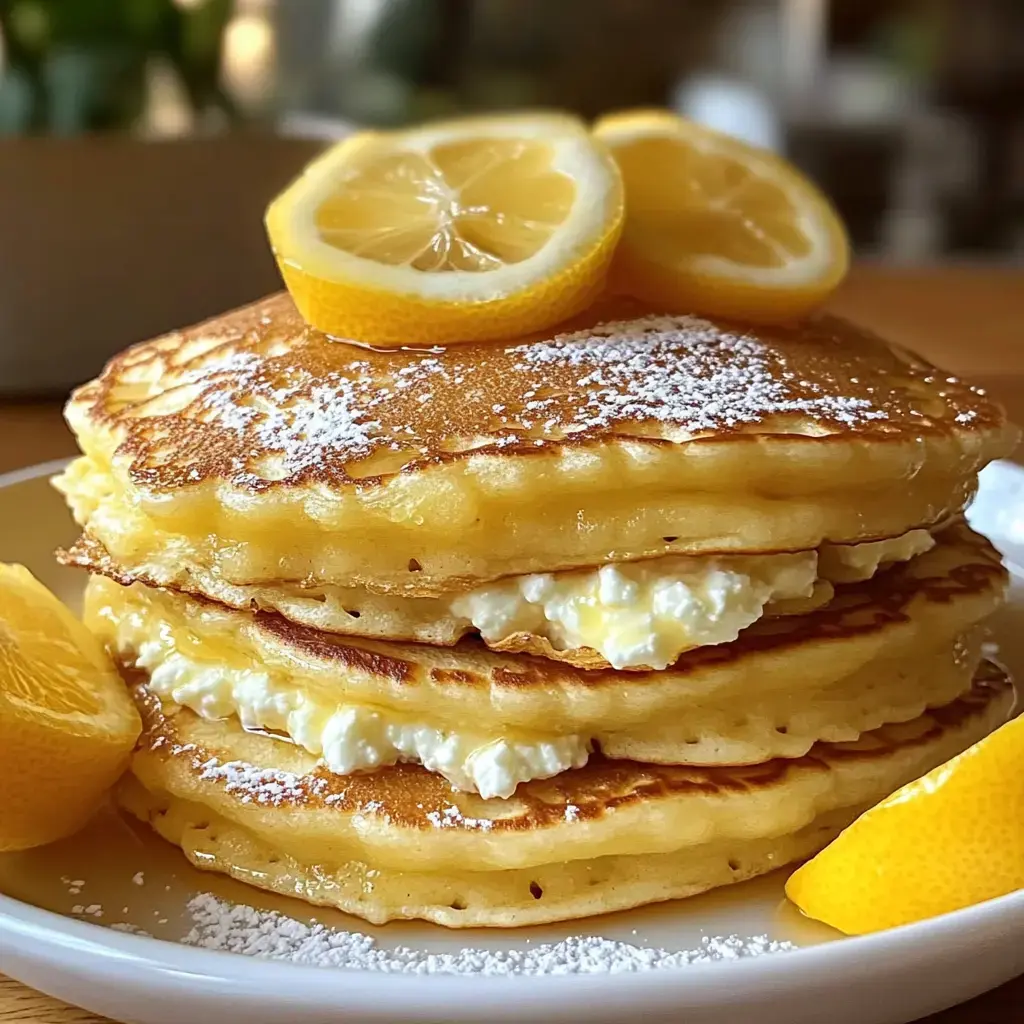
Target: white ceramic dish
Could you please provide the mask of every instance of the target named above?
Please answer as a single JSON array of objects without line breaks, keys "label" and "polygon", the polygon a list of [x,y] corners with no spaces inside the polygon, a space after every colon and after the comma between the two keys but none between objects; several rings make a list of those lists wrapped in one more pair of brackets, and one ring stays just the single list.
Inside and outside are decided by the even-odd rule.
[{"label": "white ceramic dish", "polygon": [[[176,850],[110,816],[77,839],[29,854],[0,856],[0,970],[45,992],[113,1018],[138,1024],[216,1024],[244,1020],[253,1024],[321,1024],[325,1022],[517,1022],[529,1019],[599,1024],[641,1017],[646,1024],[671,1021],[704,1024],[836,1024],[901,1024],[962,1001],[1024,973],[1024,891],[922,924],[863,938],[842,938],[781,906],[783,874],[690,900],[563,926],[514,932],[449,932],[419,923],[379,928],[283,900],[193,870]],[[630,973],[523,976],[410,975],[311,967],[189,947],[173,941],[189,930],[186,902],[197,891],[210,891],[229,899],[371,934],[384,950],[397,945],[439,952],[524,949],[579,933],[672,950],[696,949],[705,936],[767,936],[794,942],[800,949],[752,958]],[[66,598],[81,588],[81,577],[55,566],[49,552],[75,535],[65,510],[45,480],[57,467],[50,464],[0,478],[0,560],[21,560]],[[1014,566],[1024,566],[1024,470],[1002,463],[987,470],[972,514],[976,526],[990,534]],[[1024,573],[1016,569],[1015,593],[996,626],[1006,661],[1021,674],[1024,669]],[[126,934],[101,925],[115,922],[139,924],[163,938]],[[84,911],[104,908],[100,924],[81,919]]]}]

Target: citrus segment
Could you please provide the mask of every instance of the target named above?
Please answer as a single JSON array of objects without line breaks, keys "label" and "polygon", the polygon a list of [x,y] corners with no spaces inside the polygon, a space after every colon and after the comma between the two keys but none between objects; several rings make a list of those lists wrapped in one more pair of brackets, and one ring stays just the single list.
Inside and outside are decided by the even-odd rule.
[{"label": "citrus segment", "polygon": [[1010,722],[974,746],[866,812],[821,853],[797,870],[788,880],[786,894],[806,914],[849,934],[862,934],[930,918],[1024,888],[1024,717]]},{"label": "citrus segment", "polygon": [[576,119],[558,114],[456,120],[404,131],[361,133],[339,144],[318,159],[268,209],[266,226],[283,278],[305,320],[328,334],[378,345],[434,344],[517,336],[551,326],[583,310],[602,289],[623,222],[623,187],[614,161]]},{"label": "citrus segment", "polygon": [[127,690],[98,641],[56,598],[21,566],[0,565],[0,773],[5,783],[0,789],[0,850],[32,847],[75,832],[93,812],[103,795],[124,770],[141,725]]},{"label": "citrus segment", "polygon": [[848,265],[848,242],[838,215],[817,188],[784,159],[663,111],[637,111],[608,116],[595,125],[595,134],[609,146],[622,172],[626,189],[627,220],[612,272],[616,288],[672,311],[708,313],[757,321],[778,321],[800,316],[819,304],[843,278]]}]

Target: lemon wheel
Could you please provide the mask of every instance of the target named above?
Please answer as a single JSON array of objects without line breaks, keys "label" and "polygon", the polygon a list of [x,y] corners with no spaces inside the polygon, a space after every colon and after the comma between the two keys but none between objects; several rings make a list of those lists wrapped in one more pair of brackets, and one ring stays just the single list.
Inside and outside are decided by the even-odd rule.
[{"label": "lemon wheel", "polygon": [[781,321],[801,316],[820,303],[845,276],[849,260],[847,236],[837,214],[818,188],[784,159],[661,110],[609,115],[595,126],[595,135],[609,146],[622,172],[626,189],[627,219],[613,270],[615,288],[671,311],[704,313],[762,322]]},{"label": "lemon wheel", "polygon": [[284,280],[306,322],[331,335],[383,346],[434,344],[513,337],[551,326],[585,309],[602,289],[624,219],[622,183],[613,159],[577,119],[560,114],[459,119],[403,131],[360,133],[327,151],[269,206],[265,223]]}]

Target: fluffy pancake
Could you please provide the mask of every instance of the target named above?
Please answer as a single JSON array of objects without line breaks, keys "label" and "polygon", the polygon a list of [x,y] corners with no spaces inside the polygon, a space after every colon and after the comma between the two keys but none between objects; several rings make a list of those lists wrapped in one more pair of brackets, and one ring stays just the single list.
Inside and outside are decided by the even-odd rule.
[{"label": "fluffy pancake", "polygon": [[632,561],[670,554],[787,552],[894,537],[944,521],[962,508],[984,463],[1011,450],[1017,433],[984,394],[841,320],[821,318],[793,327],[744,327],[687,317],[639,317],[635,309],[599,308],[555,337],[525,339],[519,344],[469,344],[442,351],[374,351],[331,340],[304,325],[287,296],[277,296],[191,329],[136,346],[114,359],[99,378],[75,392],[66,413],[85,454],[60,481],[79,522],[125,571],[161,580],[204,571],[235,585],[359,586],[376,594],[433,597],[506,576]]},{"label": "fluffy pancake", "polygon": [[[101,617],[114,627],[112,634],[101,626],[125,665],[148,672],[150,690],[162,701],[186,707],[210,720],[236,718],[246,729],[279,735],[319,756],[330,770],[343,775],[401,761],[419,763],[444,777],[456,788],[485,796],[511,797],[518,784],[584,765],[596,749],[608,757],[679,765],[752,764],[773,758],[803,756],[818,740],[847,741],[883,724],[912,720],[930,706],[941,706],[967,690],[981,657],[983,630],[979,629],[898,658],[873,662],[828,686],[798,690],[760,690],[756,676],[749,680],[748,692],[719,699],[695,697],[667,714],[637,725],[621,726],[615,715],[585,731],[559,731],[551,722],[536,732],[500,724],[487,729],[451,703],[434,716],[363,703],[346,694],[343,677],[331,686],[250,667],[211,654],[210,661],[195,656],[196,643],[182,644],[178,638],[195,635],[177,619],[151,617],[145,596],[135,590],[121,606],[103,601]],[[626,702],[628,682],[615,695]]]},{"label": "fluffy pancake", "polygon": [[[471,623],[431,610],[432,599],[382,597],[352,588],[306,588],[288,585],[237,587],[210,575],[202,583],[187,575],[171,578],[130,570],[116,563],[97,541],[85,539],[60,556],[64,562],[106,576],[127,587],[135,582],[207,598],[232,608],[273,612],[293,622],[326,632],[453,645],[471,629]],[[586,609],[590,632],[603,639],[606,652],[637,656],[621,667],[636,671],[671,666],[685,650],[736,639],[751,621],[783,615],[799,615],[826,604],[835,592],[832,584],[820,579],[812,585],[807,597],[744,606],[743,587],[758,584],[746,577],[719,571],[748,558],[727,556],[716,561],[717,569],[680,585],[691,608],[676,606],[679,620],[654,619],[636,606],[652,607],[652,589],[641,590],[627,581],[636,565],[604,568],[633,589],[623,591],[625,608],[602,604],[599,595]],[[590,647],[556,648],[547,636],[520,630],[511,619],[507,634],[502,640],[480,636],[492,650],[537,655],[585,669],[611,668],[605,655]],[[887,557],[895,557],[898,550],[884,543],[853,548],[860,558],[838,554],[838,545],[823,549],[820,559],[831,576],[870,579]],[[938,533],[938,545],[976,546],[983,558],[997,562],[997,556],[983,539],[967,542],[958,525]],[[795,573],[805,585],[815,574],[813,553],[808,564],[802,555],[796,561],[806,566]],[[934,558],[916,561],[925,576],[933,573]],[[369,646],[369,650],[402,656],[398,648]],[[632,625],[633,646],[619,642]],[[792,569],[783,569],[776,582],[794,574]],[[924,534],[925,548],[937,542],[930,534]],[[898,552],[905,559],[921,546]],[[701,580],[716,582],[717,587],[701,586]],[[719,581],[732,579],[733,590]],[[595,610],[604,616],[595,626]],[[657,655],[657,665],[643,664]]]},{"label": "fluffy pancake", "polygon": [[1013,689],[1001,671],[985,662],[970,693],[911,722],[881,728],[852,743],[818,744],[805,757],[744,768],[672,768],[598,759],[586,767],[522,787],[513,799],[488,801],[453,791],[442,780],[418,767],[401,765],[343,779],[322,771],[306,752],[270,738],[248,734],[232,723],[206,721],[186,710],[163,708],[141,683],[135,690],[146,728],[131,769],[139,785],[122,791],[126,805],[183,847],[199,866],[233,873],[251,883],[337,906],[376,921],[415,916],[450,924],[513,925],[580,916],[690,893],[765,870],[818,849],[859,810],[964,749],[1006,719],[1013,702]]},{"label": "fluffy pancake", "polygon": [[[247,729],[277,734],[319,756],[330,770],[343,775],[401,761],[419,763],[445,777],[455,788],[488,796],[510,797],[520,783],[584,765],[595,750],[610,758],[679,765],[754,764],[774,758],[803,756],[818,740],[845,741],[885,724],[912,720],[927,708],[946,704],[968,689],[981,657],[983,630],[979,629],[894,659],[875,661],[826,687],[761,691],[756,675],[748,680],[748,692],[717,700],[697,697],[648,722],[622,727],[614,715],[585,731],[560,731],[550,723],[538,732],[499,724],[488,729],[450,704],[437,715],[416,716],[403,710],[360,703],[345,692],[344,679],[328,687],[281,674],[193,657],[194,645],[181,653],[164,654],[166,638],[182,634],[181,621],[149,619],[137,592],[119,611],[105,604],[104,617],[130,623],[115,632],[123,639],[132,631],[154,629],[161,641],[145,640],[118,652],[124,663],[149,673],[149,688],[162,701],[186,707],[211,720],[235,718]],[[619,691],[620,700],[628,695],[628,682]]]},{"label": "fluffy pancake", "polygon": [[235,585],[206,570],[163,573],[158,566],[138,566],[131,572],[116,563],[97,540],[87,535],[57,556],[66,564],[87,568],[128,585],[133,582],[190,593],[233,608],[273,610],[296,622],[344,635],[448,645],[473,632],[493,650],[536,654],[583,668],[658,669],[666,667],[687,649],[734,640],[744,628],[764,617],[799,614],[829,602],[836,581],[867,579],[885,567],[931,549],[935,542],[931,532],[918,530],[895,539],[851,546],[828,545],[818,551],[760,556],[673,556],[556,574],[510,577],[461,594],[424,598],[372,594],[364,588],[289,584]]},{"label": "fluffy pancake", "polygon": [[663,764],[702,765],[753,765],[770,759],[801,757],[819,741],[850,741],[885,724],[911,721],[930,707],[945,705],[970,688],[972,676],[981,659],[983,630],[977,630],[954,640],[924,649],[911,656],[872,663],[828,686],[791,693],[782,689],[759,694],[754,677],[748,697],[717,702],[700,702],[679,711],[678,717],[661,719],[634,729],[616,730],[612,726],[594,735],[595,744],[605,757]]},{"label": "fluffy pancake", "polygon": [[[189,593],[234,608],[271,610],[301,624],[344,635],[451,645],[472,632],[493,650],[536,654],[583,668],[658,669],[666,667],[687,649],[734,640],[743,629],[764,617],[799,614],[826,604],[835,592],[832,580],[866,580],[886,566],[909,559],[935,545],[929,531],[913,531],[900,539],[850,546],[829,545],[817,552],[760,556],[676,556],[544,576],[513,577],[449,598],[408,598],[373,594],[360,587],[308,587],[288,584],[239,586],[226,582],[213,573],[176,573],[172,578],[143,566],[131,572],[116,564],[99,542],[87,535],[57,556],[66,564],[83,567],[129,586],[132,582]],[[819,561],[831,578],[819,577]]]},{"label": "fluffy pancake", "polygon": [[426,872],[372,867],[359,860],[312,864],[284,853],[244,828],[202,806],[162,794],[152,795],[131,775],[124,777],[117,793],[122,806],[184,852],[192,864],[277,893],[342,910],[379,925],[395,919],[424,919],[451,928],[529,926],[598,915],[665,900],[683,898],[760,875],[815,853],[835,837],[856,815],[851,809],[825,815],[792,835],[756,840],[743,839],[660,854],[614,856],[490,872]]},{"label": "fluffy pancake", "polygon": [[[90,582],[86,598],[86,621],[124,661],[132,662],[148,641],[163,655],[178,653],[223,672],[261,673],[277,689],[292,687],[325,702],[345,700],[424,719],[442,728],[464,728],[469,721],[479,730],[603,736],[646,730],[654,723],[681,722],[702,710],[737,716],[766,703],[781,715],[770,726],[792,726],[792,733],[776,733],[771,754],[790,755],[793,744],[809,740],[796,723],[822,694],[846,692],[853,701],[871,692],[879,711],[902,700],[931,702],[927,686],[916,693],[906,681],[928,676],[919,670],[927,656],[951,658],[956,639],[971,633],[1001,602],[1008,578],[997,553],[985,539],[959,523],[941,533],[935,549],[870,580],[841,586],[830,605],[806,614],[758,623],[730,644],[693,650],[662,672],[584,671],[544,659],[495,653],[468,639],[451,648],[348,639],[302,627],[274,614],[230,611],[213,603],[137,585],[124,588],[97,577]],[[699,731],[684,738],[700,738],[692,757],[712,744]],[[945,687],[938,691],[940,703],[950,695]],[[891,677],[890,694],[882,689]]]}]

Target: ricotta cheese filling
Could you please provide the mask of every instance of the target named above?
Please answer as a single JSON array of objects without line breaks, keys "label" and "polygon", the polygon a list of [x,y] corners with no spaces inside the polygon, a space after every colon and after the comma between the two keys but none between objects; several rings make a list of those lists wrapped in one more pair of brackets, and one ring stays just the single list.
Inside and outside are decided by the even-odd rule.
[{"label": "ricotta cheese filling", "polygon": [[186,707],[207,719],[237,718],[246,730],[274,733],[316,754],[331,771],[343,775],[404,761],[415,762],[446,778],[456,790],[478,793],[482,798],[511,797],[519,783],[551,777],[587,763],[591,744],[580,737],[490,736],[470,730],[447,730],[370,705],[319,700],[298,686],[285,684],[267,672],[199,660],[180,651],[170,629],[148,631],[139,614],[122,617],[117,626],[117,646],[123,652],[134,651],[134,663],[149,674],[149,687],[161,700]]},{"label": "ricotta cheese filling", "polygon": [[[687,647],[731,641],[773,601],[809,596],[822,569],[845,580],[869,578],[884,563],[908,559],[935,545],[928,531],[915,531],[900,538],[853,546],[829,546],[820,552],[755,556],[707,557],[674,556],[646,562],[605,566],[593,571],[534,575],[509,579],[474,590],[456,600],[487,638],[500,638],[523,629],[542,633],[563,646],[591,646],[618,668],[633,665],[667,666]],[[111,641],[120,654],[148,673],[150,689],[163,701],[186,707],[207,719],[237,718],[245,729],[269,733],[305,748],[335,773],[345,775],[403,761],[416,762],[446,778],[454,788],[489,798],[509,798],[521,782],[552,777],[587,763],[592,741],[583,737],[525,733],[494,736],[471,729],[442,728],[402,713],[366,704],[326,699],[270,671],[230,664],[230,658],[195,657],[195,643],[179,643],[176,630],[156,611],[137,608],[121,613],[108,606],[101,615],[112,628]]]},{"label": "ricotta cheese filling", "polygon": [[855,545],[825,545],[820,551],[748,556],[669,556],[640,562],[604,565],[598,569],[511,577],[469,591],[451,602],[452,613],[470,621],[489,643],[499,642],[521,632],[547,638],[557,650],[590,647],[617,669],[640,667],[666,669],[687,649],[730,642],[777,602],[811,597],[818,580],[846,582],[871,578],[882,564],[907,560],[930,549],[935,542],[928,530],[914,530],[898,538]]}]

